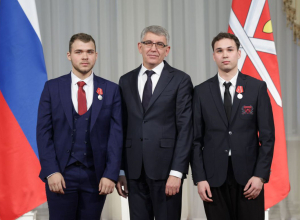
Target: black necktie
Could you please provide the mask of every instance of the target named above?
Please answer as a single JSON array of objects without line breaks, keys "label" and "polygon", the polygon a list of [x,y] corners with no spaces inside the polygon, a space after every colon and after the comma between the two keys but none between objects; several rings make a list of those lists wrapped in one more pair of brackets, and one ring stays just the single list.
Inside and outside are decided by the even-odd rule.
[{"label": "black necktie", "polygon": [[230,121],[231,111],[232,105],[231,96],[229,91],[229,87],[233,84],[230,82],[226,83],[225,81],[223,84],[225,86],[224,99],[224,105],[228,121]]},{"label": "black necktie", "polygon": [[147,74],[147,80],[144,87],[142,102],[143,108],[145,112],[147,108],[151,98],[152,94],[152,82],[151,77],[155,72],[151,70],[147,70],[145,73]]}]

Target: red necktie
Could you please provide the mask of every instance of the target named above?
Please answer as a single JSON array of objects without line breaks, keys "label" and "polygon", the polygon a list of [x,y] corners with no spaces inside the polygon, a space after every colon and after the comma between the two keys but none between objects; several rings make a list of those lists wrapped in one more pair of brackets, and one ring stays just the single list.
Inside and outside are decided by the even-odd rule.
[{"label": "red necktie", "polygon": [[83,86],[87,84],[83,81],[80,81],[77,83],[79,88],[78,89],[78,114],[81,115],[85,114],[87,111],[87,104],[85,91],[83,90]]}]

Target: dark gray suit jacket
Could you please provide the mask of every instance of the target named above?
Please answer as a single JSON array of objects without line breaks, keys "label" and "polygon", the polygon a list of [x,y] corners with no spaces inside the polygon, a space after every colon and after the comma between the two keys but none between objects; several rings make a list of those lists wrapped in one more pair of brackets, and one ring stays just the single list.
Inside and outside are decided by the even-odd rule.
[{"label": "dark gray suit jacket", "polygon": [[141,173],[142,163],[148,177],[155,180],[167,179],[171,169],[187,175],[189,162],[191,145],[192,145],[192,91],[193,87],[191,81],[190,76],[181,71],[171,67],[168,63],[164,61],[165,65],[152,96],[147,110],[144,113],[138,90],[138,76],[141,66],[134,70],[122,76],[119,83],[121,90],[123,105],[124,133],[123,168],[128,179],[138,179]]}]

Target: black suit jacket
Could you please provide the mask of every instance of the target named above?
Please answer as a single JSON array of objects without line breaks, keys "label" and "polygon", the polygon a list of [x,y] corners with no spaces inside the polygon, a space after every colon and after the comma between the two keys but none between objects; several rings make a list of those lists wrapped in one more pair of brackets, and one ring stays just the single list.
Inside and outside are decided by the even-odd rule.
[{"label": "black suit jacket", "polygon": [[138,179],[141,173],[142,165],[144,165],[145,172],[149,178],[156,180],[168,178],[170,170],[180,171],[185,175],[188,171],[189,157],[192,144],[192,91],[193,87],[190,78],[186,73],[171,67],[168,63],[164,61],[164,67],[159,80],[156,86],[147,109],[144,114],[138,90],[138,76],[141,66],[134,70],[122,76],[119,83],[123,102],[124,132],[125,141],[123,152],[123,168],[128,179]]},{"label": "black suit jacket", "polygon": [[243,86],[243,99],[237,99],[237,92],[235,92],[230,121],[228,121],[226,115],[219,87],[219,81],[217,75],[203,83],[195,87],[194,92],[193,108],[194,132],[194,141],[191,166],[192,165],[193,180],[195,184],[200,181],[207,180],[211,187],[220,187],[225,181],[227,176],[228,158],[228,152],[231,148],[231,156],[234,173],[236,179],[239,184],[245,185],[252,176],[260,177],[268,181],[273,154],[275,137],[272,109],[269,97],[267,91],[266,83],[249,76],[239,73],[236,86]]}]

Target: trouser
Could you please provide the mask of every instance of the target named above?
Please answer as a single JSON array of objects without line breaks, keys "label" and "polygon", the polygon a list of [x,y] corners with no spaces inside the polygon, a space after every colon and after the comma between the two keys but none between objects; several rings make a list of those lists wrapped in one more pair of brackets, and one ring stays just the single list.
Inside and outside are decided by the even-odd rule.
[{"label": "trouser", "polygon": [[173,196],[166,196],[165,192],[166,182],[168,180],[153,180],[148,177],[145,172],[144,168],[142,168],[142,172],[140,178],[134,180],[130,179],[127,181],[129,194],[128,197],[129,201],[130,217],[131,220],[153,220],[155,216],[155,220],[179,220],[181,216],[182,185],[181,183],[180,192]]},{"label": "trouser", "polygon": [[244,186],[238,184],[235,179],[232,166],[231,157],[229,157],[227,178],[224,184],[220,187],[211,187],[212,198],[213,202],[204,202],[204,206],[207,217],[208,220],[264,220],[264,189],[260,192],[259,196],[255,199],[248,200],[243,193],[244,193]]},{"label": "trouser", "polygon": [[64,179],[66,184],[66,189],[64,189],[64,194],[59,194],[51,192],[49,188],[48,184],[46,184],[46,192],[48,203],[50,220],[76,220],[74,219],[82,220],[86,219],[87,220],[99,220],[105,200],[106,196],[99,194],[98,188],[99,184],[97,180],[95,171],[94,167],[90,168],[86,167],[80,163],[75,163],[68,166],[65,170],[63,174]]}]

